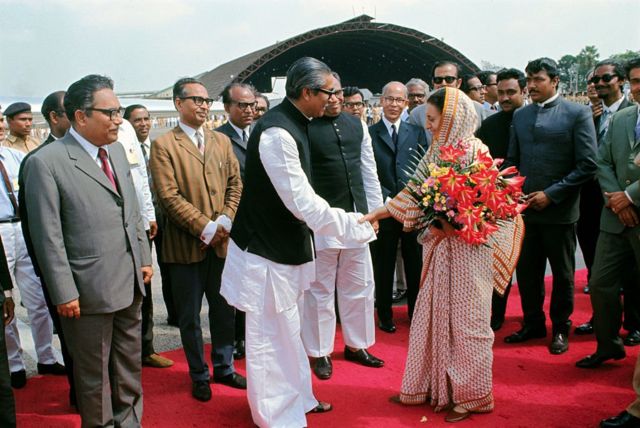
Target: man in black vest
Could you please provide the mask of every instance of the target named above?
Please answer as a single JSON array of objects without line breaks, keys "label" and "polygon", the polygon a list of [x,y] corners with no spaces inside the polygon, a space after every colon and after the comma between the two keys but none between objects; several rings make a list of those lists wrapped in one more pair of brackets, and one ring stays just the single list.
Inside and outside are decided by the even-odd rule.
[{"label": "man in black vest", "polygon": [[[374,304],[374,294],[375,290],[370,253],[367,244],[356,244],[346,245],[338,239],[315,233],[316,265],[316,279],[305,292],[302,331],[302,339],[308,356],[315,358],[313,371],[319,379],[329,379],[332,373],[331,353],[334,347],[336,325],[335,300],[337,295],[341,323],[345,344],[344,354],[346,359],[366,366],[379,368],[385,365],[383,361],[368,353],[367,349],[375,343]],[[335,72],[337,96],[330,99],[323,116],[311,122],[308,133],[310,146],[312,185],[315,191],[333,207],[341,208],[348,212],[368,213],[370,207],[379,207],[383,204],[370,137],[365,123],[350,114],[342,112],[343,95],[339,77]]]},{"label": "man in black vest", "polygon": [[[16,427],[15,403],[10,380],[10,375],[5,338],[5,333],[4,328],[14,319],[14,304],[11,292],[13,285],[1,238],[0,239],[0,426],[9,428]],[[3,117],[0,111],[0,119]],[[0,128],[3,126],[0,120]]]},{"label": "man in black vest", "polygon": [[259,426],[307,426],[306,412],[325,412],[331,410],[331,404],[316,401],[311,388],[310,368],[301,337],[298,298],[315,276],[311,231],[340,238],[345,243],[366,243],[376,238],[371,224],[359,224],[360,213],[345,213],[343,209],[333,208],[314,192],[310,184],[311,176],[310,151],[307,130],[311,118],[322,116],[329,99],[335,97],[335,80],[328,66],[316,59],[305,57],[294,62],[287,73],[286,98],[257,122],[247,145],[244,188],[231,234],[227,258],[223,272],[221,293],[231,305],[246,312],[246,355],[248,398],[254,422]]},{"label": "man in black vest", "polygon": [[[524,105],[524,99],[526,84],[526,78],[520,69],[505,69],[498,72],[498,99],[501,108],[499,112],[489,117],[482,122],[481,127],[477,132],[477,136],[488,147],[493,158],[505,159],[507,156],[511,125],[515,111]],[[502,297],[494,290],[492,301],[491,327],[493,331],[499,330],[504,323],[507,301],[511,286],[511,280]]]}]

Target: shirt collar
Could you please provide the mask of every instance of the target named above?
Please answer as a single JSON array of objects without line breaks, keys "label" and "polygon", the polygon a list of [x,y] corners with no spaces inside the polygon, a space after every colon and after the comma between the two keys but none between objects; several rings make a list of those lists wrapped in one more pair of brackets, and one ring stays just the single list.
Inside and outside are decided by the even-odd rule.
[{"label": "shirt collar", "polygon": [[536,103],[541,107],[543,107],[547,105],[556,100],[560,95],[559,91],[558,93],[557,91],[556,94],[548,99],[541,103]]},{"label": "shirt collar", "polygon": [[179,120],[178,124],[179,124],[180,128],[186,133],[193,142],[197,141],[196,138],[196,133],[199,133],[204,139],[204,134],[201,127],[197,129],[195,129],[187,125],[183,122]]},{"label": "shirt collar", "polygon": [[612,114],[618,111],[624,99],[624,96],[621,96],[619,99],[610,106],[607,107],[604,103],[605,102],[602,103],[603,109],[603,111],[607,111]]},{"label": "shirt collar", "polygon": [[394,123],[390,122],[383,114],[382,119],[382,120],[390,135],[392,135],[392,131],[391,126],[395,124],[396,132],[397,133],[398,133],[401,122],[401,118],[398,118]]},{"label": "shirt collar", "polygon": [[240,128],[238,127],[229,120],[228,122],[236,132],[239,136],[242,141],[243,137],[243,132],[245,132],[248,138],[249,135],[250,125],[244,128]]},{"label": "shirt collar", "polygon": [[[96,146],[90,142],[81,135],[72,127],[68,131],[90,156],[94,160],[98,159],[98,152],[100,147]],[[108,145],[104,145],[106,146],[102,146],[107,152],[108,155]]]}]

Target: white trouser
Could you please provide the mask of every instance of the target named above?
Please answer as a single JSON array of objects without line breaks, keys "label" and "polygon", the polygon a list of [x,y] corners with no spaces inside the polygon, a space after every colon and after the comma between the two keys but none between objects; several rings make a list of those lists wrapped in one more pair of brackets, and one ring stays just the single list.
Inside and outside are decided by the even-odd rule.
[{"label": "white trouser", "polygon": [[317,251],[316,266],[316,279],[304,293],[304,300],[302,338],[308,356],[315,357],[327,356],[333,352],[336,326],[335,295],[337,290],[338,306],[345,345],[357,349],[365,349],[375,344],[374,295],[375,290],[371,260],[368,246],[362,248],[346,249],[325,249]]},{"label": "white trouser", "polygon": [[[40,280],[36,275],[30,258],[28,254],[23,236],[20,222],[14,223],[0,223],[0,231],[10,272],[15,286],[20,290],[20,300],[27,310],[32,335],[36,351],[38,364],[52,364],[57,362],[52,344],[53,334],[53,326],[44,297]],[[8,359],[11,373],[25,369],[16,318],[5,328]]]},{"label": "white trouser", "polygon": [[246,334],[245,343],[246,349],[247,395],[254,423],[262,428],[270,427],[294,428],[307,427],[306,414],[319,403],[313,395],[309,362],[301,340],[299,311],[297,305],[277,313],[275,298],[271,286],[267,286],[265,292],[264,307],[259,311],[246,313]]}]

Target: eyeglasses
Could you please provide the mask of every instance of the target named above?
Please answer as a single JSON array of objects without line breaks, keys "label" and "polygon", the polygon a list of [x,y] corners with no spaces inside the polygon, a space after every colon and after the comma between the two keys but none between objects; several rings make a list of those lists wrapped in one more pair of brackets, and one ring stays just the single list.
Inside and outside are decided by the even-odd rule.
[{"label": "eyeglasses", "polygon": [[588,82],[594,84],[598,84],[601,79],[604,83],[608,83],[611,82],[614,78],[619,77],[616,75],[608,74],[608,73],[601,76],[594,75]]},{"label": "eyeglasses", "polygon": [[114,120],[118,117],[122,117],[124,113],[125,109],[123,107],[111,109],[104,109],[89,107],[91,108],[86,108],[85,110],[93,111],[97,111],[102,113],[109,117],[109,118],[112,122]]},{"label": "eyeglasses", "polygon": [[478,92],[484,89],[486,89],[486,86],[484,85],[479,85],[481,86],[469,87],[469,91],[478,91]]},{"label": "eyeglasses", "polygon": [[265,112],[268,110],[264,107],[255,107],[255,112]]},{"label": "eyeglasses", "polygon": [[232,99],[231,104],[235,104],[239,109],[243,111],[248,109],[252,109],[253,110],[257,106],[257,102],[254,101],[253,103],[239,102],[233,100]]},{"label": "eyeglasses", "polygon": [[349,108],[360,108],[364,106],[364,103],[362,102],[344,102],[343,105],[344,107]]},{"label": "eyeglasses", "polygon": [[327,94],[331,99],[331,96],[338,96],[342,94],[342,90],[329,90],[322,88],[311,88],[314,90],[318,92],[323,92],[321,93]]},{"label": "eyeglasses", "polygon": [[458,78],[454,76],[435,76],[437,77],[433,77],[433,82],[437,84],[441,84],[444,80],[447,84],[450,84],[458,80]]},{"label": "eyeglasses", "polygon": [[180,99],[185,100],[189,99],[193,101],[196,106],[200,106],[204,103],[206,102],[209,106],[215,101],[211,98],[205,98],[198,96],[187,96],[185,97],[179,97]]},{"label": "eyeglasses", "polygon": [[396,103],[398,104],[402,104],[407,101],[406,100],[405,98],[401,98],[401,97],[396,98],[388,96],[383,97],[383,98],[387,103],[392,104]]},{"label": "eyeglasses", "polygon": [[421,99],[425,97],[427,95],[424,93],[410,93],[409,95],[408,93],[408,98],[411,99]]},{"label": "eyeglasses", "polygon": [[497,83],[488,83],[485,85],[486,87],[491,86],[497,86]]}]

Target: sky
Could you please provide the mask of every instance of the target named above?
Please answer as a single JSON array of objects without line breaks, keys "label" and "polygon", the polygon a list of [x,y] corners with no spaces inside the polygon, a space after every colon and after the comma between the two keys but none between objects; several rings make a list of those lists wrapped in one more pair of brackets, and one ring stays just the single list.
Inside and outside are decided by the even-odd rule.
[{"label": "sky", "polygon": [[576,55],[585,45],[595,45],[602,58],[628,50],[640,50],[640,0],[305,0],[225,0],[0,0],[0,96],[43,96],[56,90],[64,89],[84,75],[94,73],[107,75],[114,79],[117,92],[151,91],[166,88],[180,77],[196,75],[238,57],[310,30],[342,22],[364,13],[376,18],[376,22],[393,24],[414,29],[442,40],[479,65],[483,60],[498,65],[523,69],[528,60],[543,56],[557,59],[566,54]]}]

